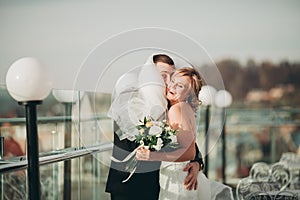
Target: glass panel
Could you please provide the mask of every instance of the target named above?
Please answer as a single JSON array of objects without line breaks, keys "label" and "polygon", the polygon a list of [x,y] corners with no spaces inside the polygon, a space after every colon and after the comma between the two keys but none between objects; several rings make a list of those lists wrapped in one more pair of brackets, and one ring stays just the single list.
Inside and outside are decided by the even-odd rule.
[{"label": "glass panel", "polygon": [[45,200],[62,199],[63,199],[63,182],[64,178],[63,169],[63,162],[59,162],[57,163],[41,166],[40,167],[40,172],[41,192],[41,199]]},{"label": "glass panel", "polygon": [[[264,162],[271,164],[279,161],[282,155],[286,152],[292,152],[297,153],[299,150],[300,138],[299,140],[300,125],[299,121],[300,117],[300,110],[295,108],[275,109],[262,108],[260,109],[246,109],[248,108],[236,109],[226,109],[226,122],[225,126],[226,132],[226,183],[235,186],[240,179],[249,175],[249,171],[252,165],[257,162]],[[222,175],[221,171],[222,167],[222,149],[221,138],[219,138],[217,144],[209,154],[209,178],[216,179],[222,181]],[[202,109],[201,117],[204,119],[204,109]],[[204,121],[200,121],[200,127],[203,127]],[[199,132],[199,134],[204,134],[204,132]]]},{"label": "glass panel", "polygon": [[[80,149],[102,144],[103,143],[111,141],[112,136],[112,124],[110,119],[105,116],[110,104],[110,95],[89,93],[85,92],[81,97],[78,103],[73,105],[72,114],[72,146]],[[104,192],[106,176],[108,171],[107,168],[108,162],[103,162],[103,158],[99,154],[93,154],[72,160],[72,195],[72,199],[101,199],[109,194]]]},{"label": "glass panel", "polygon": [[11,173],[0,174],[0,195],[1,195],[0,199],[7,199],[5,200],[14,199],[26,199],[27,193],[26,194],[27,189],[26,180],[26,171],[22,170],[23,171],[19,171]]}]

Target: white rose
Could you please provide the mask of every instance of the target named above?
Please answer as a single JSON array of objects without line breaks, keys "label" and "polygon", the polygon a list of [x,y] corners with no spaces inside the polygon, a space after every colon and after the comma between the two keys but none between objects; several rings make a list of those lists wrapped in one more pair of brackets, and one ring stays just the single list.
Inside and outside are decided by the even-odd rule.
[{"label": "white rose", "polygon": [[166,132],[167,131],[170,131],[171,130],[170,126],[169,126],[165,127]]},{"label": "white rose", "polygon": [[158,138],[162,132],[162,131],[161,127],[157,126],[152,126],[149,131],[149,135],[156,135]]},{"label": "white rose", "polygon": [[170,137],[169,135],[169,139],[173,140],[170,142],[172,143],[176,143],[177,142],[177,138],[176,135],[171,135]]},{"label": "white rose", "polygon": [[154,145],[153,146],[156,151],[158,151],[162,148],[163,144],[163,142],[161,138],[158,138],[157,143],[158,144]]}]

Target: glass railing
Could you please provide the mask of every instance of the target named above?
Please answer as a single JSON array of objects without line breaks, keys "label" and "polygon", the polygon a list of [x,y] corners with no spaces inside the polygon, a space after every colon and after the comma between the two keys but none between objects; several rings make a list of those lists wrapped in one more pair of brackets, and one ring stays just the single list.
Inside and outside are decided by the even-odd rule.
[{"label": "glass railing", "polygon": [[[106,110],[104,100],[109,99],[108,95],[101,94],[97,95],[78,92],[80,99],[72,103],[62,103],[56,100],[52,93],[37,107],[37,113],[39,152],[40,177],[41,189],[41,199],[102,199],[109,195],[104,192],[105,181],[107,174],[109,162],[108,158],[112,147],[112,124],[110,119],[106,115]],[[1,104],[0,115],[0,135],[3,139],[3,144],[2,155],[0,161],[0,199],[28,199],[28,183],[27,170],[28,164],[26,152],[26,120],[24,116],[24,108],[21,106],[10,97],[5,87],[0,88],[0,100]],[[93,106],[95,100],[100,104]]]},{"label": "glass railing", "polygon": [[[282,155],[287,152],[299,153],[300,147],[300,108],[267,108],[261,109],[239,108],[230,108],[226,110],[226,122],[225,126],[226,130],[226,148],[225,152],[226,158],[226,183],[235,187],[240,179],[248,176],[252,165],[258,162],[264,162],[271,164],[279,161]],[[209,153],[209,170],[208,177],[221,181],[222,181],[222,156],[222,143],[221,138],[219,138],[214,146],[211,145],[211,149]],[[204,117],[198,122],[205,125]],[[202,110],[200,116],[204,116],[204,110]],[[220,120],[212,123],[220,123]],[[205,134],[202,130],[199,134]]]}]

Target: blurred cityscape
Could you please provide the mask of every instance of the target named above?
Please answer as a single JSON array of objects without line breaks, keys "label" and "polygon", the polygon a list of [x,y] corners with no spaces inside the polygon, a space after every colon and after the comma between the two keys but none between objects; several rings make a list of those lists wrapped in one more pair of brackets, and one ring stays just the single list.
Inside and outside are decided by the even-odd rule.
[{"label": "blurred cityscape", "polygon": [[[233,97],[234,107],[274,107],[299,107],[300,103],[300,63],[291,63],[287,61],[283,61],[279,63],[274,63],[267,61],[261,63],[257,63],[253,60],[249,60],[245,65],[240,64],[237,60],[227,59],[216,62],[216,64],[221,75],[225,86],[225,89],[229,91]],[[209,66],[207,66],[207,70],[209,70]]]}]

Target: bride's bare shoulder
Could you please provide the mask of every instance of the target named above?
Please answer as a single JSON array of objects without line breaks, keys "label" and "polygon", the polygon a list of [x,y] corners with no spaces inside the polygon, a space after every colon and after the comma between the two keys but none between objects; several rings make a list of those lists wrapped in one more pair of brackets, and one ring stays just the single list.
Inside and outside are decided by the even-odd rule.
[{"label": "bride's bare shoulder", "polygon": [[189,104],[184,102],[180,102],[180,103],[175,104],[169,109],[168,116],[168,121],[170,124],[172,128],[177,129],[188,130],[192,130],[191,123],[190,123],[193,119],[194,115],[192,110]]},{"label": "bride's bare shoulder", "polygon": [[192,110],[190,105],[188,103],[184,102],[180,102],[171,106],[168,113],[170,114],[168,115],[175,116],[181,116],[187,114],[189,114],[191,110]]},{"label": "bride's bare shoulder", "polygon": [[187,109],[190,109],[190,105],[188,103],[184,102],[181,102],[177,103],[171,106],[169,110],[169,111],[174,112],[181,112]]}]

